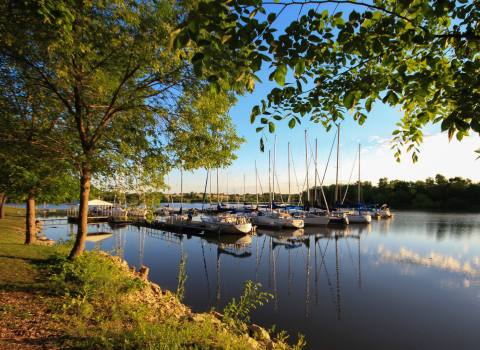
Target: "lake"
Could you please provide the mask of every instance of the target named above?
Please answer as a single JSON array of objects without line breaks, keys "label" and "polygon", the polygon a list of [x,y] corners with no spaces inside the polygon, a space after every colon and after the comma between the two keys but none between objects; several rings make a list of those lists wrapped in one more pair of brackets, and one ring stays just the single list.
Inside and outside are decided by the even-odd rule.
[{"label": "lake", "polygon": [[[256,236],[240,239],[236,237],[197,237],[135,227],[112,228],[106,224],[91,225],[90,231],[109,231],[113,234],[100,242],[87,242],[87,249],[100,249],[120,255],[130,264],[138,267],[143,264],[150,267],[150,279],[167,289],[176,290],[179,262],[186,256],[187,282],[184,302],[194,310],[205,311],[215,307],[221,310],[231,298],[240,297],[245,280],[259,281],[265,290],[275,295],[270,302],[253,313],[252,320],[267,327],[275,325],[277,329],[285,329],[294,339],[299,332],[305,335],[308,349],[479,349],[480,342],[480,214],[398,212],[393,219],[376,221],[367,226],[350,225],[346,228],[323,228],[300,231],[258,231]],[[48,238],[64,239],[75,232],[76,226],[64,223],[43,226]]]}]

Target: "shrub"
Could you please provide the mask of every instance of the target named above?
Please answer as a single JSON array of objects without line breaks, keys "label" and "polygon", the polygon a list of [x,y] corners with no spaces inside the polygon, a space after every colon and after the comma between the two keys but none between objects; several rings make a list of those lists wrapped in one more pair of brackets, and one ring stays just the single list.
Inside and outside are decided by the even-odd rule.
[{"label": "shrub", "polygon": [[226,306],[223,311],[225,320],[238,324],[243,322],[246,323],[250,322],[250,313],[258,307],[263,305],[269,301],[273,296],[271,293],[263,292],[261,290],[262,285],[249,280],[245,282],[243,293],[238,301],[238,303],[234,297]]}]

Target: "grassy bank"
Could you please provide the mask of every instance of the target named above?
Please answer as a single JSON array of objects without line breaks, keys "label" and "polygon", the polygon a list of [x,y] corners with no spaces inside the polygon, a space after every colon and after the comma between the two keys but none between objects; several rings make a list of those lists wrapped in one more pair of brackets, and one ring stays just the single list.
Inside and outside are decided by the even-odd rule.
[{"label": "grassy bank", "polygon": [[174,293],[162,289],[131,270],[123,260],[100,252],[87,252],[72,263],[65,259],[69,248],[68,244],[58,244],[52,247],[39,245],[27,246],[23,244],[24,235],[23,218],[19,209],[7,208],[7,217],[0,221],[0,319],[0,349],[62,349],[66,348],[87,349],[289,349],[283,334],[273,336],[260,327],[245,323],[245,312],[260,294],[250,288],[248,297],[230,305],[225,315],[213,312],[200,314],[191,312],[189,308],[182,304]]}]

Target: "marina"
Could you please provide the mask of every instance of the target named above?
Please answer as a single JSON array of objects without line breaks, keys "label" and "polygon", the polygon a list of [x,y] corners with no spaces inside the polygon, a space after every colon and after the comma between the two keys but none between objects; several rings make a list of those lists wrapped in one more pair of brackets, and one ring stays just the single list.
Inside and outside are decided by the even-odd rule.
[{"label": "marina", "polygon": [[[143,265],[149,266],[151,279],[165,288],[175,291],[181,258],[186,258],[185,302],[196,310],[209,310],[212,306],[221,309],[233,298],[238,298],[247,279],[262,283],[262,289],[273,294],[273,300],[253,313],[253,321],[286,330],[294,336],[300,331],[308,338],[307,349],[390,349],[421,348],[450,349],[454,346],[463,349],[475,349],[478,340],[476,326],[480,320],[480,305],[478,301],[480,290],[480,220],[477,214],[445,214],[418,212],[397,212],[393,219],[374,220],[368,225],[328,226],[286,230],[257,229],[256,233],[244,236],[193,231],[170,231],[166,228],[137,225],[116,226],[108,223],[90,224],[89,231],[109,232],[113,235],[97,242],[87,241],[87,248],[104,250],[121,256],[138,269]],[[75,233],[76,226],[63,219],[64,225],[44,225],[44,232],[50,239],[66,239]],[[350,336],[344,336],[347,328]]]}]

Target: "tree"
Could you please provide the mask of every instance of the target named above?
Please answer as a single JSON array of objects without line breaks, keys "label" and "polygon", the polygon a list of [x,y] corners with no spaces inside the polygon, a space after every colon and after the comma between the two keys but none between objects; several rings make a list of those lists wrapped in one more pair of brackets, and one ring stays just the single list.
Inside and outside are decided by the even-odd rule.
[{"label": "tree", "polygon": [[6,166],[1,166],[0,169],[0,219],[4,219],[4,206],[8,198],[8,190],[10,186],[9,177],[9,175]]},{"label": "tree", "polygon": [[[160,180],[165,172],[186,154],[180,152],[178,157],[171,159],[171,153],[177,153],[171,136],[183,125],[176,120],[186,98],[197,100],[204,98],[202,94],[208,86],[208,82],[198,78],[188,61],[196,52],[183,52],[183,57],[169,47],[169,36],[184,14],[185,7],[168,1],[127,2],[120,0],[108,0],[95,2],[81,1],[61,1],[49,2],[28,0],[23,2],[5,1],[0,6],[0,52],[1,60],[16,68],[30,81],[34,82],[61,104],[62,110],[52,124],[52,128],[75,130],[76,136],[67,142],[67,150],[80,175],[79,227],[70,258],[76,258],[84,249],[87,231],[88,202],[92,176],[96,174],[109,174],[118,167],[124,169],[129,167]],[[201,154],[225,165],[234,156],[227,152],[222,159],[218,154]],[[234,150],[238,145],[234,137],[216,140],[219,144],[233,142],[227,149]],[[193,167],[201,165],[198,158],[192,157],[189,166]],[[213,99],[227,99],[227,95],[221,93],[209,96]],[[233,134],[227,122],[225,132],[228,136]],[[200,129],[210,127],[211,120],[201,125]],[[210,109],[212,118],[220,114]],[[202,144],[208,144],[209,139],[204,139]]]},{"label": "tree", "polygon": [[25,243],[29,244],[34,242],[36,238],[36,215],[35,208],[36,198],[51,201],[61,201],[71,197],[72,190],[75,188],[73,184],[73,169],[60,150],[64,147],[64,142],[67,130],[63,130],[59,133],[51,129],[52,121],[59,111],[56,104],[35,85],[28,82],[18,70],[13,69],[7,65],[3,65],[0,69],[0,142],[0,189],[3,194],[3,201],[7,194],[12,199],[18,201],[24,201],[26,205]]},{"label": "tree", "polygon": [[[427,1],[403,0],[376,0],[372,2],[361,2],[346,0],[319,0],[307,1],[285,0],[256,0],[212,1],[206,0],[197,3],[176,33],[175,42],[178,46],[190,44],[200,51],[193,57],[193,64],[221,88],[252,91],[260,69],[268,63],[269,79],[278,83],[260,104],[254,107],[251,114],[251,123],[260,119],[259,133],[267,126],[270,132],[274,132],[276,122],[286,120],[291,129],[305,118],[322,124],[328,129],[350,114],[360,125],[365,121],[375,102],[379,101],[401,109],[404,114],[392,136],[398,161],[404,146],[415,161],[423,138],[422,129],[427,123],[441,123],[442,130],[460,140],[470,132],[480,133],[480,12],[479,1],[455,0]],[[260,140],[263,150],[263,136]],[[278,20],[288,15],[288,19]]]}]

